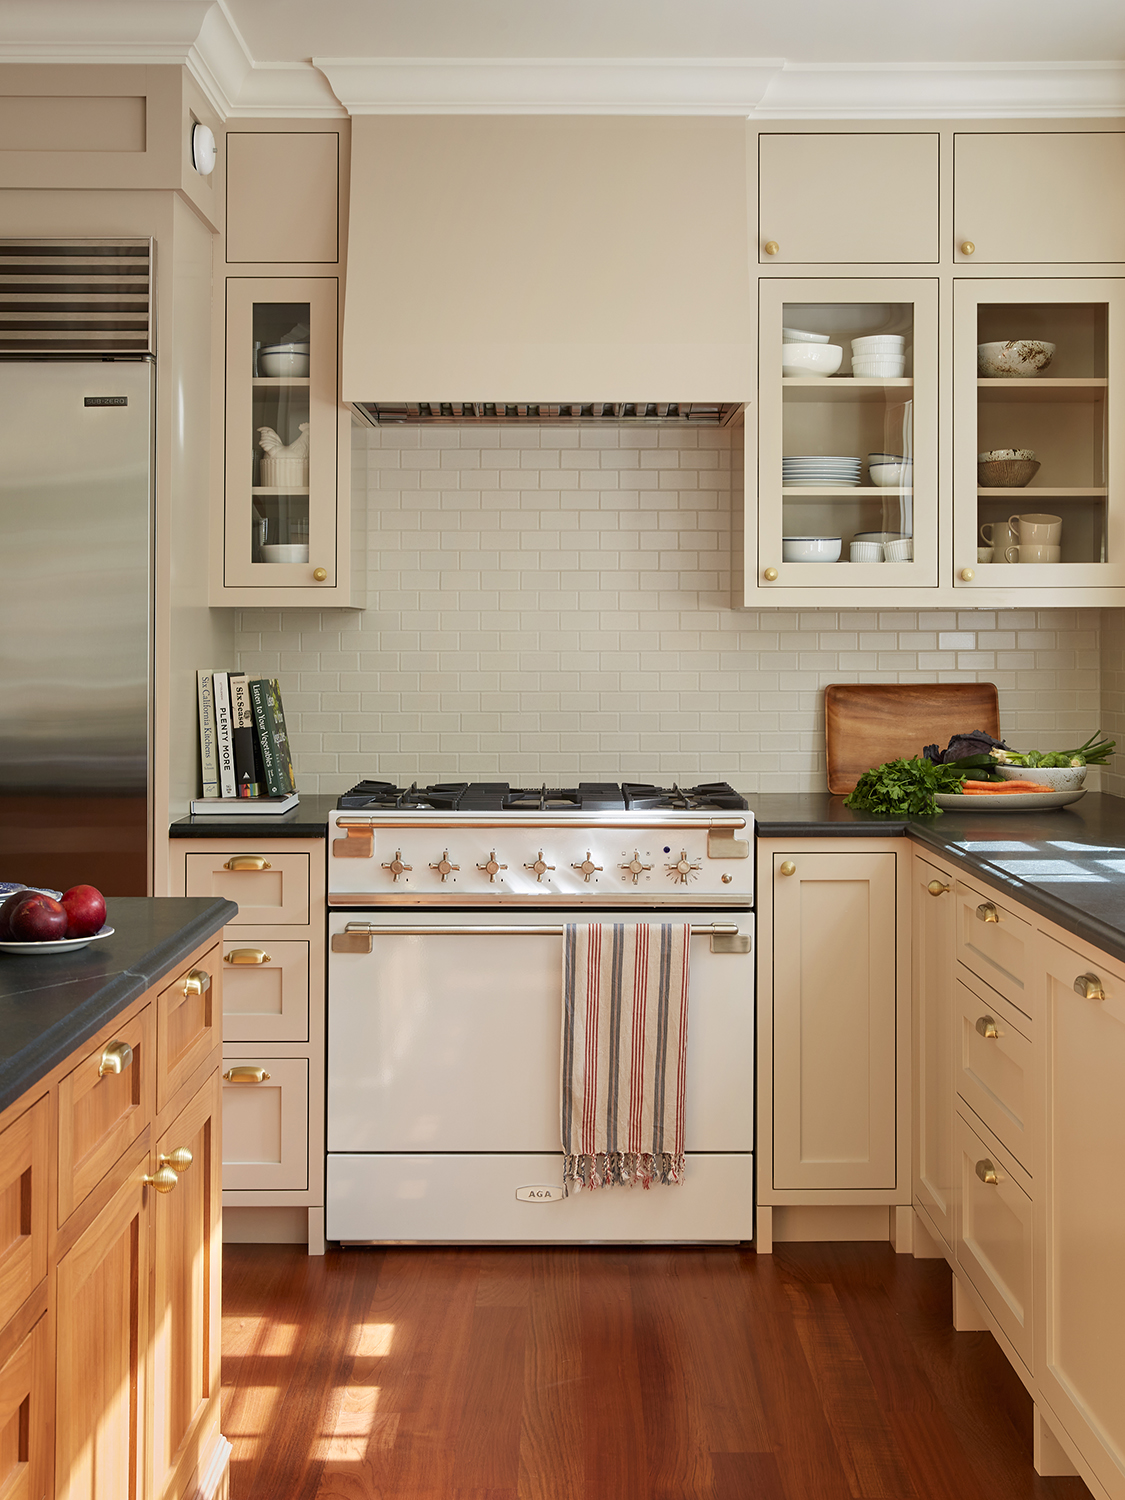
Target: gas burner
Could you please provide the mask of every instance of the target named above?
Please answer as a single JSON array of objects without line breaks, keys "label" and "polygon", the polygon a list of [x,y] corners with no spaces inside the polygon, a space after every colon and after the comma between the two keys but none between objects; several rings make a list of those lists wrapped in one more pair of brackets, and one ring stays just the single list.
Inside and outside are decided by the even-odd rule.
[{"label": "gas burner", "polygon": [[404,810],[455,811],[468,789],[468,783],[440,784],[420,789],[415,782],[405,791],[392,783],[379,781],[363,781],[339,797],[337,807],[351,810],[364,809],[394,811]]},{"label": "gas burner", "polygon": [[578,789],[549,789],[545,785],[538,789],[513,789],[504,797],[502,805],[505,811],[526,812],[547,812],[577,810],[583,803]]},{"label": "gas burner", "polygon": [[682,790],[675,782],[670,789],[650,785],[625,783],[622,788],[626,807],[631,810],[680,811],[742,811],[748,808],[747,802],[726,783],[709,783]]}]

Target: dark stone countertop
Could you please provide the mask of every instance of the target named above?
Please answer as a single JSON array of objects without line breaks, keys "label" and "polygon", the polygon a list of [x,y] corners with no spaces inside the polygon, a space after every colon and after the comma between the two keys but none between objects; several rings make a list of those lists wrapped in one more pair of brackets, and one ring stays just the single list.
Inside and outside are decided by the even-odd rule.
[{"label": "dark stone countertop", "polygon": [[164,897],[107,897],[107,923],[115,929],[114,935],[67,954],[17,956],[0,952],[0,1109],[6,1108],[212,935],[237,913],[236,905],[223,899]]},{"label": "dark stone countertop", "polygon": [[301,793],[298,805],[285,814],[247,817],[195,815],[183,817],[169,825],[170,838],[248,838],[259,841],[265,838],[325,838],[328,818],[336,806],[337,796],[332,794],[309,794]]}]

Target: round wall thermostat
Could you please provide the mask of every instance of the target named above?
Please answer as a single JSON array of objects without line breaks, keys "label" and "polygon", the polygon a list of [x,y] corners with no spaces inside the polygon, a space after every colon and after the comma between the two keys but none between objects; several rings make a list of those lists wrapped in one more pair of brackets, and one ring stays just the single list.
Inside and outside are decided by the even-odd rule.
[{"label": "round wall thermostat", "polygon": [[196,121],[193,125],[191,136],[192,163],[196,171],[202,175],[208,175],[213,171],[216,164],[217,152],[215,137],[210,128]]}]

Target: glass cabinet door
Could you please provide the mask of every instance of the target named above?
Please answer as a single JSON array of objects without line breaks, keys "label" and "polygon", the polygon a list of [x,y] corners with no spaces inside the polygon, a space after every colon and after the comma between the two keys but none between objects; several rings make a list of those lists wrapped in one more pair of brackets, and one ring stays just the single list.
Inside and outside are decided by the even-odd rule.
[{"label": "glass cabinet door", "polygon": [[759,456],[757,580],[761,598],[778,589],[844,590],[937,587],[937,282],[853,278],[845,280],[771,280],[760,283]]},{"label": "glass cabinet door", "polygon": [[336,421],[337,284],[335,279],[232,279],[227,282],[227,405],[224,583],[228,586],[275,587],[326,587],[335,583],[337,460]]},{"label": "glass cabinet door", "polygon": [[1113,500],[1119,397],[1117,388],[1123,378],[1122,283],[1116,280],[972,280],[955,283],[955,348],[954,583],[960,589],[998,588],[1069,589],[1125,585],[1125,530],[1121,503]]}]

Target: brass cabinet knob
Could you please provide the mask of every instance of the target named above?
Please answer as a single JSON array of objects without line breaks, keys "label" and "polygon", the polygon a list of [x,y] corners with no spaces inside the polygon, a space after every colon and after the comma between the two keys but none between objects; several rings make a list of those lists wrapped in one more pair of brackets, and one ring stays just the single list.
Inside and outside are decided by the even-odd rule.
[{"label": "brass cabinet knob", "polygon": [[976,248],[974,242],[967,240],[960,244],[960,250],[963,255],[970,256],[974,254]]},{"label": "brass cabinet knob", "polygon": [[162,1166],[153,1176],[146,1175],[143,1179],[144,1185],[153,1187],[156,1192],[163,1194],[169,1193],[177,1186],[179,1179],[178,1172],[171,1166]]},{"label": "brass cabinet knob", "polygon": [[230,951],[224,957],[224,962],[237,966],[269,964],[272,960],[270,955],[261,949],[251,948],[238,948]]},{"label": "brass cabinet knob", "polygon": [[779,873],[783,876],[792,876],[796,871],[796,864],[792,861],[786,860],[781,863],[779,867]]},{"label": "brass cabinet knob", "polygon": [[132,1065],[133,1057],[133,1049],[128,1043],[117,1041],[108,1045],[103,1052],[99,1065],[98,1072],[100,1078],[109,1075],[119,1075]]},{"label": "brass cabinet knob", "polygon": [[211,988],[211,976],[208,971],[201,969],[193,969],[186,976],[183,983],[183,996],[194,995],[200,996]]},{"label": "brass cabinet knob", "polygon": [[975,1163],[975,1172],[979,1179],[986,1184],[995,1185],[999,1183],[999,1177],[995,1167],[991,1160],[985,1158]]},{"label": "brass cabinet knob", "polygon": [[963,568],[960,572],[960,577],[962,581],[971,582],[975,576],[974,570],[970,568]]},{"label": "brass cabinet knob", "polygon": [[223,1075],[224,1080],[233,1084],[260,1084],[271,1080],[271,1076],[263,1067],[251,1065],[239,1065],[230,1067]]},{"label": "brass cabinet knob", "polygon": [[316,582],[324,582],[328,576],[327,570],[321,566],[313,570],[313,577]]},{"label": "brass cabinet knob", "polygon": [[1104,1001],[1106,997],[1103,983],[1096,974],[1090,972],[1079,976],[1075,979],[1073,988],[1075,992],[1084,998]]},{"label": "brass cabinet knob", "polygon": [[763,577],[766,581],[772,582],[777,580],[778,576],[778,570],[772,566],[764,570]]},{"label": "brass cabinet knob", "polygon": [[764,243],[764,250],[767,255],[774,256],[778,254],[780,249],[779,243],[774,240],[770,240]]},{"label": "brass cabinet knob", "polygon": [[977,905],[976,912],[977,919],[987,923],[1000,923],[1000,917],[996,907],[991,901]]},{"label": "brass cabinet knob", "polygon": [[157,1160],[160,1168],[168,1167],[179,1176],[190,1168],[193,1163],[193,1155],[190,1149],[186,1147],[179,1147],[168,1153],[162,1153]]},{"label": "brass cabinet knob", "polygon": [[985,1015],[978,1018],[975,1024],[976,1031],[983,1037],[987,1039],[999,1039],[1000,1033],[996,1024],[995,1018],[990,1015]]},{"label": "brass cabinet knob", "polygon": [[233,872],[262,871],[272,868],[271,863],[262,856],[250,855],[235,855],[226,861],[223,868]]},{"label": "brass cabinet knob", "polygon": [[926,888],[929,894],[936,897],[949,892],[951,888],[949,884],[935,879],[929,882]]}]

